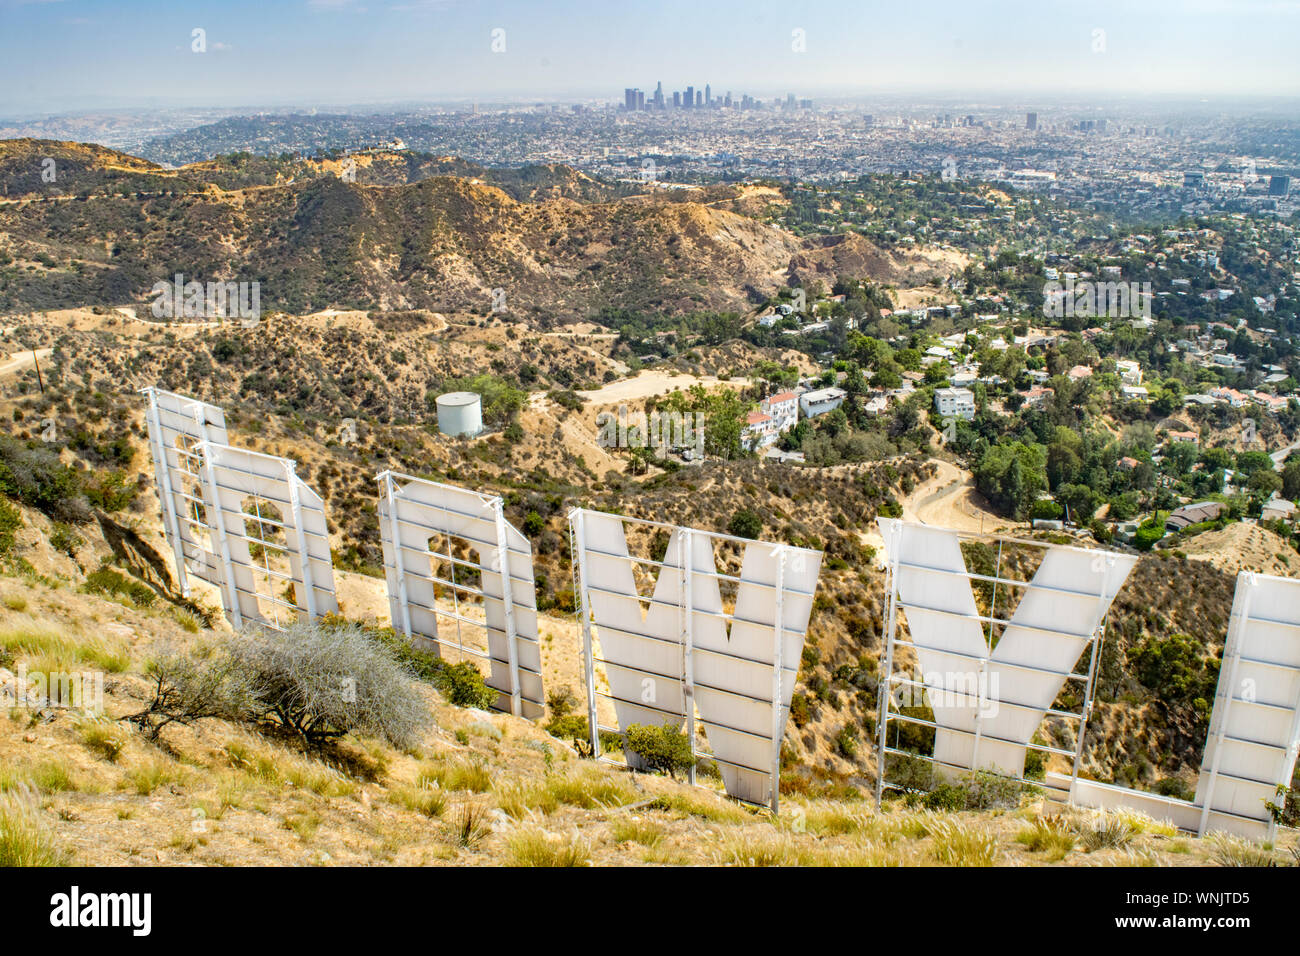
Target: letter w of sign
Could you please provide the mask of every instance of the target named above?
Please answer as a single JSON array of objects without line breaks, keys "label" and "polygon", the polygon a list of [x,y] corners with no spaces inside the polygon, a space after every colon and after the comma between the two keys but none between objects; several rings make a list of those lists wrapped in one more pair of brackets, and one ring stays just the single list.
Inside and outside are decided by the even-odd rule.
[{"label": "letter w of sign", "polygon": [[[1027,745],[1079,660],[1137,560],[1134,556],[1062,547],[1048,548],[1028,588],[997,585],[997,601],[1018,604],[990,653],[987,622],[980,618],[957,533],[885,518],[878,520],[894,574],[899,607],[904,612],[937,726],[934,753],[936,763],[962,770],[986,769],[1013,776],[1022,776]],[[984,617],[1006,618],[1006,609],[998,607]]]},{"label": "letter w of sign", "polygon": [[[759,542],[746,544],[730,629],[724,614],[711,535],[682,528],[672,531],[648,608],[638,590],[620,517],[588,511],[582,513],[582,546],[586,556],[585,588],[620,729],[636,723],[682,728],[688,705],[697,709],[729,794],[754,802],[768,801],[773,751],[773,678],[775,653],[778,569],[781,575],[780,605],[782,614],[779,728],[784,728],[808,624],[822,553]],[[685,671],[685,636],[690,631],[692,679],[688,687]],[[683,541],[689,539],[689,573],[683,573]],[[689,593],[689,623],[684,598]]]}]

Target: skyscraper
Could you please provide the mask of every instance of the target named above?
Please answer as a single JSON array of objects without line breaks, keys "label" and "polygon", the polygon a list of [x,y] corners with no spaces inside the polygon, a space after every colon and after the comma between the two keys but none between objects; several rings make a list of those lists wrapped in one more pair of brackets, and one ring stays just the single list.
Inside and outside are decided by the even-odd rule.
[{"label": "skyscraper", "polygon": [[1025,128],[1032,131],[1037,129],[1038,125],[1038,117],[1036,112],[1027,112],[1026,126]]},{"label": "skyscraper", "polygon": [[706,107],[712,106],[711,85],[707,83],[704,92],[704,98],[703,102]]},{"label": "skyscraper", "polygon": [[693,85],[687,86],[683,98],[685,108],[692,108],[695,104],[695,91]]}]

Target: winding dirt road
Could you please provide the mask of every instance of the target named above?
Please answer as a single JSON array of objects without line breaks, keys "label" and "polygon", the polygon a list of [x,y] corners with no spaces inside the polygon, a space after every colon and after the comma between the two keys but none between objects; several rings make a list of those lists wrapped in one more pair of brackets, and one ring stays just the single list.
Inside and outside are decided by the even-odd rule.
[{"label": "winding dirt road", "polygon": [[1006,529],[1007,520],[989,510],[985,501],[974,487],[971,473],[945,460],[932,459],[938,470],[934,477],[916,486],[910,494],[900,501],[905,519],[920,523],[969,532],[992,532]]},{"label": "winding dirt road", "polygon": [[52,354],[52,348],[38,349],[34,354],[29,350],[18,353],[4,362],[0,362],[0,377],[22,370],[33,367],[36,360],[45,360]]}]

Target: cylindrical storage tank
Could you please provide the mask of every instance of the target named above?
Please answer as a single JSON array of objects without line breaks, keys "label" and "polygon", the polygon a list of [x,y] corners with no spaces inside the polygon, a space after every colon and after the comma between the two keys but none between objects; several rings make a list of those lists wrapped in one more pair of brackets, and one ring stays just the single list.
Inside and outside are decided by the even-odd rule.
[{"label": "cylindrical storage tank", "polygon": [[479,434],[483,428],[482,422],[481,399],[477,393],[467,392],[454,392],[437,396],[436,403],[439,429],[442,434],[454,437],[470,437]]}]

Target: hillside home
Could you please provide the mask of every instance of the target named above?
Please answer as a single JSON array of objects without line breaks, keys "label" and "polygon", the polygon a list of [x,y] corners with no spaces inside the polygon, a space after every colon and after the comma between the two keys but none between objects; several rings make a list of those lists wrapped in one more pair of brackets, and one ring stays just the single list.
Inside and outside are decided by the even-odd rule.
[{"label": "hillside home", "polygon": [[1182,506],[1170,512],[1166,520],[1166,531],[1180,531],[1192,525],[1214,520],[1219,517],[1225,507],[1224,503],[1212,501],[1204,501]]},{"label": "hillside home", "polygon": [[1141,386],[1143,374],[1139,362],[1128,360],[1120,360],[1116,362],[1116,368],[1123,384],[1134,386]]},{"label": "hillside home", "polygon": [[791,391],[783,391],[767,397],[760,404],[760,410],[772,419],[777,434],[783,433],[797,424],[798,414],[798,402],[796,394]]},{"label": "hillside home", "polygon": [[834,386],[805,392],[799,396],[799,407],[804,416],[808,418],[816,417],[834,410],[840,406],[847,394],[843,389]]},{"label": "hillside home", "polygon": [[1054,394],[1054,389],[1046,386],[1034,386],[1028,390],[1020,393],[1023,397],[1027,407],[1036,408],[1044,407]]},{"label": "hillside home", "polygon": [[974,396],[971,390],[963,388],[940,388],[935,391],[935,406],[940,418],[955,417],[969,420],[974,418],[976,410]]},{"label": "hillside home", "polygon": [[1261,521],[1274,521],[1278,520],[1293,524],[1296,517],[1296,505],[1292,502],[1275,494],[1269,501],[1264,504],[1261,514]]},{"label": "hillside home", "polygon": [[741,439],[742,445],[749,450],[765,447],[774,443],[777,439],[777,434],[772,417],[760,411],[750,411],[747,416]]}]

